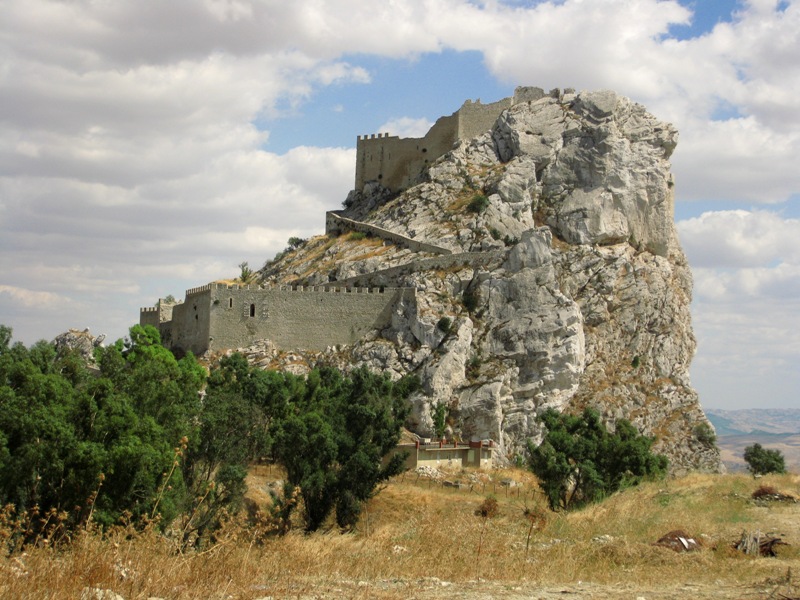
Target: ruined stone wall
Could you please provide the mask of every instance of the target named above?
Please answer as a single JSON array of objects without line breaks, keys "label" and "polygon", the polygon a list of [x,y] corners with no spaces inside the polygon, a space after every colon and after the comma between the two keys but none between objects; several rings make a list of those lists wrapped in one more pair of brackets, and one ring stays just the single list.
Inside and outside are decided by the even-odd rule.
[{"label": "ruined stone wall", "polygon": [[140,325],[144,326],[146,325],[150,325],[158,329],[160,320],[159,319],[159,306],[155,307],[145,307],[140,309]]},{"label": "ruined stone wall", "polygon": [[330,211],[326,213],[326,234],[341,234],[348,231],[357,231],[383,239],[399,246],[408,248],[416,252],[427,252],[437,254],[451,254],[450,250],[445,248],[422,242],[413,239],[387,230],[376,226],[340,216],[336,211]]},{"label": "ruined stone wall", "polygon": [[489,130],[502,111],[512,106],[515,98],[507,98],[494,103],[484,104],[479,101],[468,101],[457,111],[449,116],[439,118],[423,138],[403,138],[382,134],[358,137],[355,184],[355,190],[361,190],[368,181],[378,181],[383,187],[396,192],[406,189],[421,181],[429,164],[452,149],[456,141],[470,139]]},{"label": "ruined stone wall", "polygon": [[506,98],[497,102],[488,104],[482,104],[479,100],[475,102],[467,100],[457,113],[458,117],[458,123],[457,140],[468,140],[480,135],[491,129],[498,117],[503,111],[512,106],[514,99],[510,98]]},{"label": "ruined stone wall", "polygon": [[460,253],[415,260],[401,265],[337,281],[335,285],[350,287],[355,286],[363,287],[396,285],[397,279],[411,274],[440,269],[445,270],[462,267],[487,268],[496,268],[503,262],[508,254],[506,250]]},{"label": "ruined stone wall", "polygon": [[420,181],[429,163],[450,150],[457,139],[458,119],[455,114],[448,117],[441,117],[423,138],[401,138],[397,136],[381,135],[359,136],[357,140],[357,151],[355,189],[361,190],[367,181],[377,181],[386,188],[395,191],[406,189]]}]

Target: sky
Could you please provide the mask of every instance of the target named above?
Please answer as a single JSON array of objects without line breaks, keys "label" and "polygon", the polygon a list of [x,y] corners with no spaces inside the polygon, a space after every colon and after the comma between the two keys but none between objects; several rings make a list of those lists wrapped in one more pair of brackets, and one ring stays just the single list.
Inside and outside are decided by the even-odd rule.
[{"label": "sky", "polygon": [[242,260],[257,269],[285,246],[288,238],[323,234],[325,210],[338,209],[353,185],[356,135],[383,132],[404,136],[422,135],[439,116],[452,114],[467,99],[491,102],[511,95],[517,85],[584,90],[612,89],[645,105],[651,113],[679,128],[680,140],[672,159],[676,181],[676,226],[694,275],[693,324],[699,347],[690,372],[704,408],[800,408],[800,0],[237,0],[0,0],[0,323],[13,327],[14,339],[28,345],[76,327],[120,339],[138,319],[139,308],[216,279],[237,276]]}]

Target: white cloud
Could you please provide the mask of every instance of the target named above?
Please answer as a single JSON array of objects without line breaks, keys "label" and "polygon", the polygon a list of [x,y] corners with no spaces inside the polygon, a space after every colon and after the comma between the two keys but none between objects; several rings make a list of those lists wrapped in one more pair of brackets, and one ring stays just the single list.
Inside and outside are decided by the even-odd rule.
[{"label": "white cloud", "polygon": [[423,137],[429,130],[434,123],[425,118],[399,117],[386,122],[379,127],[378,131],[394,136],[405,138],[414,138]]},{"label": "white cloud", "polygon": [[14,286],[4,285],[0,285],[0,296],[5,296],[13,302],[26,307],[34,309],[52,308],[65,301],[66,299],[54,293],[25,289]]},{"label": "white cloud", "polygon": [[733,210],[706,212],[698,217],[680,221],[677,225],[684,250],[695,268],[709,267],[713,268],[728,267],[765,267],[777,261],[800,265],[800,220],[783,218],[774,212]]},{"label": "white cloud", "polygon": [[677,223],[681,240],[693,269],[695,284],[693,308],[693,323],[699,346],[698,355],[692,365],[692,375],[704,405],[719,407],[755,406],[760,400],[764,406],[788,406],[795,400],[792,390],[796,390],[800,382],[794,366],[800,361],[800,220],[784,218],[774,212],[737,210],[707,212],[698,217]]}]

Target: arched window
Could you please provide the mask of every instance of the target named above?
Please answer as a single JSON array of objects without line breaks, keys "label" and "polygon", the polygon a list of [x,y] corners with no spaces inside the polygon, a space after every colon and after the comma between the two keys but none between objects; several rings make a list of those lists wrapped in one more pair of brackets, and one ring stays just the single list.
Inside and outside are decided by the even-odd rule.
[{"label": "arched window", "polygon": [[250,307],[250,317],[255,317],[255,311],[256,309],[255,304],[251,304]]}]

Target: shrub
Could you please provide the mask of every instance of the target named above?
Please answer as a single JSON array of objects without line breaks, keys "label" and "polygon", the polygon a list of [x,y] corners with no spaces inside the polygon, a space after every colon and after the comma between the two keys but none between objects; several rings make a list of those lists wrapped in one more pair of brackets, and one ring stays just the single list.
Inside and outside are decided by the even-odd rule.
[{"label": "shrub", "polygon": [[467,310],[468,312],[473,313],[477,308],[479,304],[480,300],[480,291],[476,288],[469,288],[463,292],[462,297],[462,301],[463,305]]},{"label": "shrub", "polygon": [[712,427],[707,423],[700,423],[693,428],[693,433],[696,439],[702,443],[710,446],[716,444],[716,435]]},{"label": "shrub", "polygon": [[358,231],[354,231],[349,234],[348,239],[351,241],[359,241],[363,240],[367,238],[367,234],[363,232]]},{"label": "shrub", "polygon": [[617,421],[616,430],[612,435],[600,422],[598,412],[587,408],[581,416],[566,415],[549,408],[540,418],[547,431],[541,444],[536,448],[529,442],[529,467],[537,477],[552,509],[568,509],[599,501],[619,489],[636,484],[644,478],[665,475],[667,466],[667,457],[652,454],[651,447],[654,439],[643,436],[626,420]]},{"label": "shrub", "polygon": [[438,439],[443,439],[446,427],[446,421],[448,410],[446,403],[440,402],[434,406],[433,411],[432,418],[434,426],[434,433]]},{"label": "shrub", "polygon": [[489,199],[483,194],[475,194],[470,201],[467,206],[467,211],[475,213],[480,213],[484,212],[489,205]]},{"label": "shrub", "polygon": [[452,322],[450,318],[446,316],[442,316],[437,323],[437,328],[444,333],[447,333],[451,330]]},{"label": "shrub", "polygon": [[763,448],[760,444],[756,443],[745,448],[743,457],[748,466],[748,470],[754,475],[760,475],[772,473],[786,473],[784,457],[779,450]]},{"label": "shrub", "polygon": [[246,284],[251,283],[255,277],[256,273],[250,268],[247,261],[243,261],[243,262],[239,264],[240,272],[239,279],[241,283]]},{"label": "shrub", "polygon": [[476,376],[479,372],[482,362],[480,357],[476,354],[471,356],[466,365],[466,372],[468,376],[472,377]]},{"label": "shrub", "polygon": [[293,250],[298,248],[307,242],[307,239],[305,239],[293,236],[288,239],[287,244],[287,250]]}]

